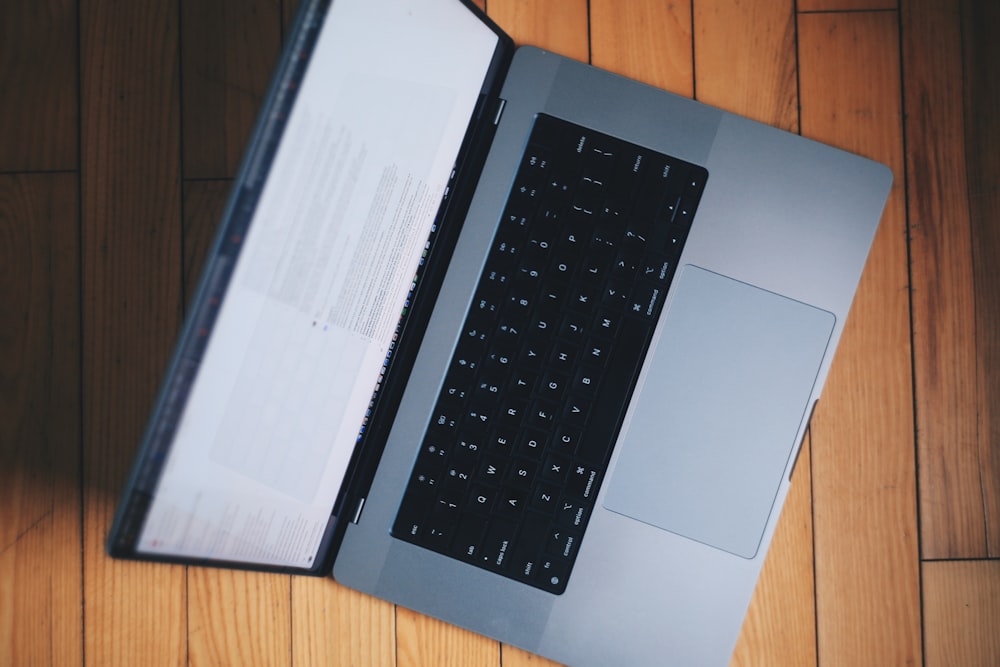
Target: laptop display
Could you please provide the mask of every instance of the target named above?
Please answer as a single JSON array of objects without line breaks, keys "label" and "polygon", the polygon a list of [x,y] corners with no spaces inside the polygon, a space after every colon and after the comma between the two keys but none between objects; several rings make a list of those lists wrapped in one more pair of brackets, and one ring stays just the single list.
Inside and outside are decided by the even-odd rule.
[{"label": "laptop display", "polygon": [[240,246],[222,298],[213,297],[214,325],[193,334],[208,341],[169,438],[171,443],[137,546],[139,553],[305,568],[314,567],[352,453],[466,131],[496,47],[497,36],[458,3],[418,3],[406,14],[387,21],[377,4],[356,0],[337,0],[319,31],[303,78],[289,91],[298,93],[245,235],[233,242]]}]

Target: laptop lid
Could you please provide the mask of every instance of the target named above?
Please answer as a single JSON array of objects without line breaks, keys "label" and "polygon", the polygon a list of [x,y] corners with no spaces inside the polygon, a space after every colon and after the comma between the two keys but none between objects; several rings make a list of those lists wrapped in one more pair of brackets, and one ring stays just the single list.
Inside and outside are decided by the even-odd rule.
[{"label": "laptop lid", "polygon": [[434,281],[428,258],[447,255],[446,206],[462,200],[465,183],[456,165],[476,162],[477,135],[469,131],[489,109],[490,92],[510,57],[510,40],[467,6],[457,2],[338,0],[305,2],[262,111],[181,338],[155,408],[108,541],[111,555],[314,573],[326,571],[337,524],[337,501],[346,495],[344,482],[364,461],[358,450],[376,398],[390,392],[381,386],[401,344],[400,331],[412,312],[418,283]]}]

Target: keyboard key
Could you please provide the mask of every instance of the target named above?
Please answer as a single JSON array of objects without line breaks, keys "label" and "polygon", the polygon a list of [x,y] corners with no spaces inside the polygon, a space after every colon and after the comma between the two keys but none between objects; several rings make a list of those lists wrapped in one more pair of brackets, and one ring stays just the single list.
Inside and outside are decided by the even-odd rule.
[{"label": "keyboard key", "polygon": [[569,481],[566,488],[568,494],[580,499],[589,500],[596,494],[599,474],[596,468],[586,465],[575,464],[568,475]]},{"label": "keyboard key", "polygon": [[496,516],[506,517],[516,521],[519,518],[527,502],[527,492],[522,489],[507,488],[502,491],[501,497],[496,510]]},{"label": "keyboard key", "polygon": [[656,254],[652,254],[644,258],[640,266],[640,277],[645,280],[652,281],[662,285],[667,283],[671,273],[672,265],[668,258],[662,255]]},{"label": "keyboard key", "polygon": [[476,485],[473,488],[467,500],[466,505],[468,511],[483,515],[487,515],[492,512],[497,496],[497,489],[483,485]]},{"label": "keyboard key", "polygon": [[565,528],[573,529],[582,528],[585,524],[588,517],[588,512],[589,504],[571,499],[564,499],[559,501],[554,521]]},{"label": "keyboard key", "polygon": [[485,531],[486,526],[481,518],[473,515],[465,515],[459,523],[452,543],[451,552],[458,557],[465,559],[473,559],[478,556],[479,550]]},{"label": "keyboard key", "polygon": [[545,516],[534,512],[527,512],[522,520],[519,534],[510,559],[510,567],[516,577],[524,581],[531,581],[538,576],[541,566],[541,552],[549,533],[548,529],[549,523]]},{"label": "keyboard key", "polygon": [[522,162],[522,166],[519,172],[520,180],[527,182],[543,182],[547,177],[550,164],[549,156],[550,152],[546,147],[535,144],[530,144],[526,150]]},{"label": "keyboard key", "polygon": [[[528,487],[533,483],[537,467],[537,463],[530,460],[520,459],[516,459],[508,470],[507,479],[508,484],[518,488]],[[519,490],[518,495],[520,499],[519,504],[513,505],[519,512],[521,505],[526,499],[527,495]]]},{"label": "keyboard key", "polygon": [[546,459],[541,471],[541,475],[547,483],[562,485],[567,479],[571,465],[569,457],[554,455],[550,455]]},{"label": "keyboard key", "polygon": [[516,530],[516,525],[514,521],[503,518],[495,518],[491,520],[480,554],[480,560],[491,569],[503,570],[505,566],[513,543]]},{"label": "keyboard key", "polygon": [[567,578],[570,565],[568,559],[554,558],[548,555],[543,555],[539,560],[539,573],[538,577],[539,585],[555,593],[560,593],[564,591],[567,583]]},{"label": "keyboard key", "polygon": [[547,553],[553,556],[557,559],[561,559],[567,561],[574,555],[579,542],[579,534],[566,528],[556,527],[550,531],[548,540],[546,546]]},{"label": "keyboard key", "polygon": [[641,280],[635,287],[627,309],[627,313],[652,321],[658,314],[664,298],[665,292],[662,285]]},{"label": "keyboard key", "polygon": [[517,454],[521,456],[535,460],[539,460],[547,449],[547,432],[537,429],[525,428],[519,440]]},{"label": "keyboard key", "polygon": [[583,436],[583,429],[579,426],[568,424],[564,421],[555,431],[551,447],[552,451],[561,455],[572,456],[575,452],[581,441]]},{"label": "keyboard key", "polygon": [[503,476],[505,464],[504,460],[492,454],[484,457],[480,470],[480,479],[490,484],[500,485]]},{"label": "keyboard key", "polygon": [[423,538],[426,545],[437,550],[448,550],[451,544],[451,539],[457,526],[459,517],[458,513],[438,506],[431,514],[427,520],[423,530]]},{"label": "keyboard key", "polygon": [[[548,484],[536,484],[533,490],[530,499],[530,503],[531,507],[540,510],[547,515],[552,515],[558,506],[559,491],[559,487]],[[539,544],[541,543],[541,539],[539,539]]]}]

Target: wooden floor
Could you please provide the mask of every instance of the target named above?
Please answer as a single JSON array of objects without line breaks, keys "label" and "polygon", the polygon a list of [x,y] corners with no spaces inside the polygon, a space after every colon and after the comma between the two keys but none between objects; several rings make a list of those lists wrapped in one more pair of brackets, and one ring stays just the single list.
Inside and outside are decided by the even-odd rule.
[{"label": "wooden floor", "polygon": [[[319,580],[110,561],[102,542],[207,244],[294,8],[290,0],[4,0],[0,5],[0,665],[539,665],[543,660]],[[988,0],[488,0],[487,11],[514,37],[880,160],[894,169],[895,184],[774,543],[733,660],[737,665],[1000,665],[1000,72],[1000,3]]]}]

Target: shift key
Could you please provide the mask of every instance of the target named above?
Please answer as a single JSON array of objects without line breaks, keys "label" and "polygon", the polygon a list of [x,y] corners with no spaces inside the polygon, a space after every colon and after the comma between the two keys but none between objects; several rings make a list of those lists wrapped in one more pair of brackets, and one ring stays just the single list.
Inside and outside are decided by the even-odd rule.
[{"label": "shift key", "polygon": [[635,380],[648,347],[652,324],[644,320],[624,317],[616,338],[616,344],[597,398],[593,403],[594,407],[588,427],[584,431],[577,452],[577,458],[603,468],[617,437],[625,409],[633,391]]}]

